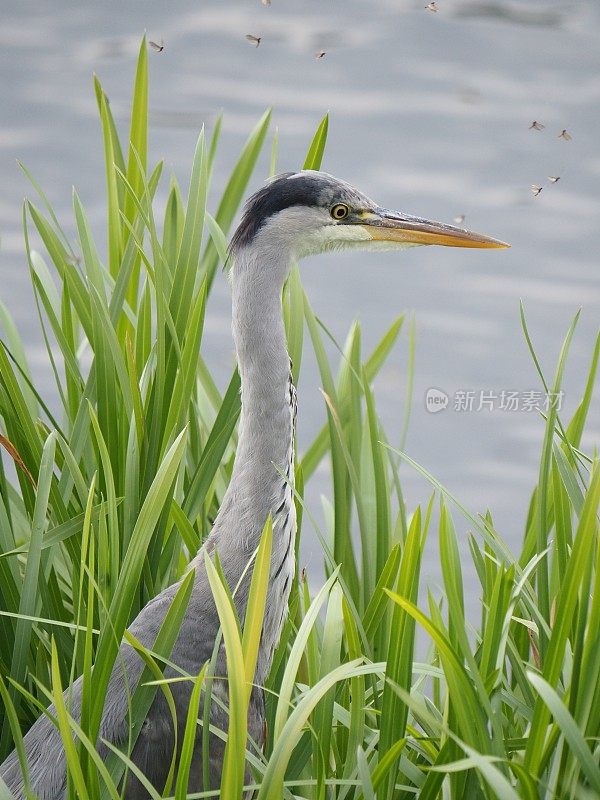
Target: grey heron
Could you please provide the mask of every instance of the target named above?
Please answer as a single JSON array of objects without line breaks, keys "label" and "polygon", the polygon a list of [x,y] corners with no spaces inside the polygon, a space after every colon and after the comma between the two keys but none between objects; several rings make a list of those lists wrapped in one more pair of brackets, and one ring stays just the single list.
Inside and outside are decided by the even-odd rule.
[{"label": "grey heron", "polygon": [[[241,380],[241,410],[239,440],[231,479],[210,535],[192,562],[195,574],[191,598],[170,659],[182,670],[195,676],[210,657],[219,629],[219,620],[207,578],[203,553],[218,551],[229,586],[239,586],[234,599],[241,621],[244,617],[249,585],[247,566],[269,514],[273,521],[273,541],[269,587],[255,678],[256,685],[263,686],[283,627],[294,570],[295,509],[292,495],[296,401],[282,315],[282,291],[292,264],[305,256],[337,248],[389,248],[431,244],[478,248],[501,248],[509,246],[497,240],[448,225],[384,209],[349,184],[319,171],[303,171],[278,176],[248,199],[239,225],[231,241],[233,334]],[[41,800],[57,800],[64,796],[66,784],[65,759],[60,735],[48,717],[43,714],[24,737],[31,787]],[[175,740],[170,714],[162,692],[158,691],[132,752],[132,759],[159,792],[164,788]],[[103,756],[108,752],[102,738],[124,748],[128,740],[128,693],[139,681],[143,663],[132,648],[122,643],[111,677],[105,703],[98,747]],[[175,583],[146,605],[131,624],[131,632],[150,649],[177,587]],[[25,796],[19,762],[14,751],[0,767],[0,776],[18,798]],[[178,715],[178,743],[182,740],[191,688],[187,681],[171,684]],[[249,713],[249,734],[259,743],[263,734],[264,712],[261,691],[253,692]],[[210,737],[210,786],[219,788],[224,744],[218,737]],[[123,795],[130,800],[148,796],[141,783],[130,774]],[[221,730],[227,730],[227,714],[222,705],[211,704],[211,722]],[[202,790],[201,758],[195,756],[188,790]],[[70,689],[71,714],[77,719],[80,712],[81,684],[79,679]],[[226,659],[222,646],[218,655],[216,675],[226,675]],[[227,704],[227,682],[216,682],[213,691]],[[199,726],[196,742],[197,754],[201,746],[202,734]]]}]

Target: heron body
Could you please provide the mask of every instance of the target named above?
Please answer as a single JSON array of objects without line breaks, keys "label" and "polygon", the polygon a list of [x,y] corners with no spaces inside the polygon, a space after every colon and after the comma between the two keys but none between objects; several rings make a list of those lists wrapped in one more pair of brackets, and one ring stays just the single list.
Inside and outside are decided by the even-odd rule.
[{"label": "heron body", "polygon": [[[294,572],[295,509],[293,499],[294,430],[296,413],[296,393],[292,383],[281,306],[282,290],[292,264],[305,256],[340,247],[403,247],[420,244],[438,244],[467,247],[504,247],[503,243],[460,229],[384,210],[350,185],[322,172],[306,171],[280,175],[250,198],[231,243],[233,333],[241,382],[241,412],[238,447],[231,479],[210,535],[192,562],[195,576],[189,603],[170,658],[180,669],[194,676],[211,657],[220,624],[205,570],[205,554],[217,551],[229,586],[237,588],[234,599],[239,617],[243,621],[248,597],[250,576],[247,566],[258,545],[268,515],[273,519],[273,540],[268,594],[254,682],[264,686],[283,625]],[[24,737],[31,790],[42,800],[63,799],[66,789],[65,757],[59,733],[47,716],[42,715]],[[144,665],[131,647],[122,643],[109,683],[97,749],[104,758],[108,751],[103,739],[125,749],[129,735],[128,697],[138,683]],[[132,751],[131,759],[159,792],[164,788],[176,738],[171,717],[162,692],[158,691]],[[151,648],[179,584],[174,584],[145,606],[129,628],[146,647]],[[177,742],[182,742],[191,690],[190,682],[171,683],[177,714]],[[24,785],[18,760],[14,751],[0,767],[0,776],[17,798],[24,798]],[[265,724],[262,693],[253,691],[247,726],[252,740],[260,745]],[[211,722],[216,728],[227,731],[227,681],[214,681],[213,692],[221,702],[211,703]],[[209,787],[216,789],[220,784],[224,743],[211,734]],[[204,787],[201,766],[202,729],[198,727],[188,791],[201,791]],[[80,719],[81,678],[64,694],[74,719]],[[123,796],[129,800],[149,797],[141,782],[130,773]],[[227,675],[226,654],[221,644],[214,674]],[[177,674],[170,668],[165,669],[166,677]]]}]

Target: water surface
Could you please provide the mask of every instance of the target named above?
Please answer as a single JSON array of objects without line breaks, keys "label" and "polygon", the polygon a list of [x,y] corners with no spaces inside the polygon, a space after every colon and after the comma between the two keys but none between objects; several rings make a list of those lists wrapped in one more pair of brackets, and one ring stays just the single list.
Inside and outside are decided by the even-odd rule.
[{"label": "water surface", "polygon": [[[354,317],[361,320],[367,350],[399,313],[414,314],[418,333],[414,406],[406,450],[474,511],[492,509],[497,526],[517,551],[531,489],[535,482],[543,425],[538,412],[488,410],[454,411],[455,393],[473,391],[476,410],[481,392],[526,391],[540,389],[519,325],[519,298],[523,299],[542,365],[550,376],[566,329],[577,308],[584,307],[567,370],[564,404],[566,420],[579,400],[600,314],[597,247],[600,210],[600,7],[595,3],[438,1],[436,14],[425,9],[425,0],[365,2],[247,2],[199,1],[126,3],[25,0],[3,8],[0,30],[0,234],[0,296],[11,310],[22,333],[37,378],[52,396],[51,376],[32,303],[21,232],[21,200],[30,189],[14,161],[21,158],[45,188],[64,222],[70,223],[71,184],[75,184],[99,233],[105,216],[102,154],[91,75],[99,73],[119,123],[125,125],[137,47],[142,30],[165,45],[162,53],[151,52],[151,154],[185,181],[199,128],[224,111],[224,131],[213,184],[221,185],[251,127],[268,105],[280,135],[280,168],[299,167],[313,130],[325,111],[331,111],[330,138],[323,168],[350,181],[388,207],[447,221],[464,214],[466,226],[511,242],[511,251],[486,252],[420,248],[397,254],[335,254],[305,262],[303,277],[314,307],[341,341]],[[229,290],[219,275],[207,322],[205,345],[208,360],[224,383],[233,359],[229,325]],[[375,382],[380,409],[391,440],[399,440],[404,410],[406,340]],[[322,423],[323,411],[315,363],[307,356],[300,382],[299,440],[302,448]],[[428,500],[429,486],[408,467],[402,467],[409,506]],[[448,408],[434,415],[425,410],[425,394],[433,386],[450,396]],[[310,506],[319,509],[319,494],[330,492],[325,470],[311,488]],[[597,440],[600,426],[597,401],[591,412],[589,444]],[[313,563],[319,546],[306,537],[302,558]],[[436,581],[438,560],[433,550],[425,572]],[[256,187],[269,170],[265,153],[253,183]],[[244,40],[247,33],[263,37],[259,49]],[[457,518],[458,532],[464,542],[468,525]],[[542,132],[528,129],[534,118],[546,125]],[[530,184],[545,185],[539,197],[533,198]],[[574,137],[569,142],[557,136],[565,127]]]}]

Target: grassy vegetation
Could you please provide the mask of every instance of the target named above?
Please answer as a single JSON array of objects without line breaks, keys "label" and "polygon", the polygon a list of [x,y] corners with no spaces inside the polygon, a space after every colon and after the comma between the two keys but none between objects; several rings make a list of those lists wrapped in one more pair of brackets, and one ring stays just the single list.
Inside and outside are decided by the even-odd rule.
[{"label": "grassy vegetation", "polygon": [[[305,346],[316,353],[324,395],[325,426],[297,462],[298,541],[307,525],[302,492],[322,460],[330,464],[332,492],[322,544],[328,580],[313,597],[304,575],[297,576],[287,623],[267,687],[268,742],[261,756],[246,741],[246,713],[269,562],[270,532],[268,525],[254,565],[252,598],[243,635],[217,565],[208,567],[229,658],[231,720],[223,774],[222,798],[241,798],[244,752],[252,763],[259,800],[299,797],[352,799],[589,798],[600,796],[600,600],[598,532],[600,469],[580,448],[595,379],[600,344],[596,341],[584,395],[572,420],[565,425],[554,408],[548,413],[537,484],[524,525],[521,554],[512,555],[488,514],[474,517],[430,477],[433,495],[424,508],[405,510],[397,453],[386,444],[370,385],[402,332],[404,318],[396,319],[372,354],[362,354],[360,326],[354,324],[341,350],[337,375],[325,354],[326,327],[315,317],[295,269],[284,292],[286,325],[296,379]],[[0,759],[21,742],[21,734],[52,700],[67,753],[70,797],[115,799],[128,755],[114,751],[104,766],[94,748],[107,681],[128,622],[148,600],[182,574],[209,530],[232,471],[239,406],[239,377],[235,371],[224,394],[219,392],[202,357],[202,332],[216,270],[226,257],[226,237],[269,132],[269,113],[258,122],[233,169],[213,217],[205,205],[221,124],[217,123],[209,141],[202,132],[193,158],[187,200],[171,177],[164,219],[156,221],[152,202],[162,176],[162,165],[147,165],[147,50],[143,41],[138,62],[129,136],[123,150],[102,85],[95,84],[105,152],[107,201],[107,241],[95,242],[79,196],[72,197],[78,241],[70,242],[43,193],[32,178],[38,199],[23,205],[26,252],[41,325],[60,400],[60,415],[54,416],[33,382],[22,344],[5,307],[0,306],[0,428],[5,457],[0,466]],[[131,731],[134,739],[155,690],[169,692],[158,665],[167,658],[189,595],[190,580],[184,581],[147,662],[144,682],[131,696]],[[461,521],[480,583],[481,609],[476,627],[467,622],[454,512]],[[181,761],[165,794],[183,799],[201,690],[211,687],[211,665],[197,677]],[[427,595],[424,609],[417,605],[425,537],[438,537],[444,596]],[[77,726],[60,700],[62,690],[78,675],[84,676],[82,717]],[[305,166],[319,166],[328,131],[324,118],[309,149]],[[575,322],[566,338],[551,389],[558,392]],[[430,643],[424,660],[415,659],[415,639],[425,634]],[[0,784],[0,800],[10,795]]]}]

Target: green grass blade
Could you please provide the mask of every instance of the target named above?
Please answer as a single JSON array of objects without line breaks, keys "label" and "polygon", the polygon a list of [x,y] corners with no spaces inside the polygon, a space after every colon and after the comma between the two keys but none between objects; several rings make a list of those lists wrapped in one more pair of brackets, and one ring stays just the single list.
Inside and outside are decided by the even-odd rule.
[{"label": "green grass blade", "polygon": [[322,160],[327,139],[329,120],[329,114],[325,114],[318,126],[310,145],[303,165],[303,169],[310,170],[318,170],[321,168]]},{"label": "green grass blade", "polygon": [[[36,615],[40,606],[39,585],[43,577],[42,548],[43,535],[47,526],[48,505],[53,474],[56,438],[52,433],[45,442],[40,464],[28,556],[20,595],[19,614],[25,617]],[[32,621],[21,616],[17,622],[15,633],[15,644],[10,671],[13,681],[24,683],[33,631]],[[2,733],[2,748],[4,751],[9,735],[9,721],[7,717]],[[13,691],[8,690],[17,713],[20,705],[20,696]]]},{"label": "green grass blade", "polygon": [[174,800],[186,800],[188,793],[188,780],[194,751],[198,721],[198,716],[202,685],[203,687],[206,666],[204,666],[195,681],[190,698],[184,735],[179,763],[179,766],[175,788]]},{"label": "green grass blade", "polygon": [[569,712],[567,707],[553,688],[540,676],[530,671],[528,677],[530,681],[546,705],[559,726],[573,753],[581,769],[594,791],[600,794],[600,769],[591,751],[575,721]]},{"label": "green grass blade", "polygon": [[245,669],[245,677],[247,688],[247,702],[249,702],[253,684],[261,637],[270,575],[273,529],[272,520],[269,515],[265,524],[261,537],[254,564],[243,628],[242,643],[243,661]]},{"label": "green grass blade", "polygon": [[243,756],[246,747],[247,729],[247,692],[244,669],[238,669],[244,662],[239,626],[231,599],[224,588],[220,578],[207,552],[205,562],[207,575],[219,616],[227,656],[229,697],[228,714],[228,732],[221,779],[221,797],[240,798],[244,780],[245,760]]},{"label": "green grass blade", "polygon": [[[262,148],[271,119],[271,111],[267,110],[259,121],[250,135],[234,167],[223,192],[222,197],[215,215],[215,219],[223,233],[227,235],[236,213],[242,200]],[[202,263],[207,280],[207,285],[210,292],[219,257],[218,252],[211,239],[204,251],[202,258]]]}]

